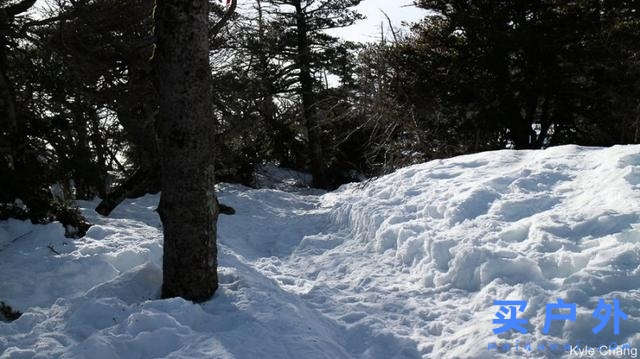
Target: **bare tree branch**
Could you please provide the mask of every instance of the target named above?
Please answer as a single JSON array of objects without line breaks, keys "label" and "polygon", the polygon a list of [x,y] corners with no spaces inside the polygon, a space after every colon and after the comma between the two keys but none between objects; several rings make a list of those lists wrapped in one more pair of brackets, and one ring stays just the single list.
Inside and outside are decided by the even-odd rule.
[{"label": "bare tree branch", "polygon": [[24,0],[16,4],[5,7],[7,8],[2,9],[8,17],[14,17],[29,10],[36,2],[36,0]]},{"label": "bare tree branch", "polygon": [[237,7],[237,0],[232,0],[231,4],[227,10],[218,22],[212,27],[211,32],[211,37],[214,38],[219,34],[222,29],[228,22],[232,17]]},{"label": "bare tree branch", "polygon": [[384,15],[387,20],[388,24],[394,39],[394,42],[398,42],[397,34],[395,29],[390,18],[386,12],[381,9],[380,10],[383,15]]}]

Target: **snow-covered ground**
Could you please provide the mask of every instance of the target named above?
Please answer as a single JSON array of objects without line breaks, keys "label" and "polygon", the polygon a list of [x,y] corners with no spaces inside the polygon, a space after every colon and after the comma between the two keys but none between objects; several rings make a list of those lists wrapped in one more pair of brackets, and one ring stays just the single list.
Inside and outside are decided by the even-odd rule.
[{"label": "snow-covered ground", "polygon": [[[220,201],[236,209],[236,215],[219,217],[219,255],[221,286],[213,300],[200,306],[180,299],[160,300],[162,240],[159,218],[154,211],[159,197],[150,195],[124,203],[107,219],[92,212],[95,203],[79,203],[87,217],[96,224],[82,240],[65,239],[60,224],[38,226],[16,221],[0,222],[0,300],[25,313],[18,321],[0,324],[0,358],[442,358],[545,357],[570,356],[570,352],[554,351],[549,345],[626,343],[632,349],[640,345],[640,146],[622,146],[606,149],[566,146],[540,151],[499,151],[459,157],[409,167],[367,183],[344,186],[336,192],[321,194],[221,185]],[[527,300],[526,309],[517,316],[528,320],[526,335],[512,331],[495,336],[496,300]],[[620,321],[620,335],[614,335],[611,322],[597,335],[591,330],[600,322],[591,315],[601,297],[608,303],[617,298],[628,319]],[[549,333],[544,335],[545,305],[558,299],[577,304],[577,321],[554,322]],[[495,350],[490,343],[515,345],[516,340],[520,346],[530,342],[533,350]]]}]

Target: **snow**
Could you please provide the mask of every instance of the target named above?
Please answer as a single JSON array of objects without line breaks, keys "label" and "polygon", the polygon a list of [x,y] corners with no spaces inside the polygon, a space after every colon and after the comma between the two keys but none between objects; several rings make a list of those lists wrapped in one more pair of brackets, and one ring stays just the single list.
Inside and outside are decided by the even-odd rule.
[{"label": "snow", "polygon": [[254,178],[255,186],[259,188],[272,189],[276,189],[289,192],[294,192],[308,194],[321,194],[325,192],[323,191],[311,188],[313,177],[309,174],[268,164],[266,165],[258,166]]},{"label": "snow", "polygon": [[[329,193],[302,191],[296,181],[285,184],[292,176],[270,168],[268,177],[283,180],[284,185],[258,189],[232,185],[219,185],[220,201],[237,209],[235,215],[219,217],[220,288],[212,300],[199,306],[181,299],[158,300],[161,279],[162,236],[156,208],[159,196],[150,195],[123,203],[106,219],[93,212],[95,202],[79,202],[84,213],[94,225],[83,239],[67,240],[60,224],[36,225],[14,220],[0,222],[0,300],[25,313],[16,322],[0,324],[0,358],[358,358],[511,358],[515,350],[503,352],[488,348],[489,343],[579,343],[640,345],[640,146],[618,146],[606,149],[565,146],[540,151],[498,151],[459,157],[412,166],[363,184],[351,184]],[[528,304],[521,316],[529,319],[528,333],[493,334],[494,300],[528,300]],[[616,297],[629,319],[621,321],[621,335],[614,336],[611,323],[597,336],[590,330],[599,322],[591,315],[601,297],[609,302]],[[543,334],[545,305],[559,298],[578,305],[577,321],[553,322],[550,333]],[[518,352],[523,357],[558,357],[557,351]]]}]

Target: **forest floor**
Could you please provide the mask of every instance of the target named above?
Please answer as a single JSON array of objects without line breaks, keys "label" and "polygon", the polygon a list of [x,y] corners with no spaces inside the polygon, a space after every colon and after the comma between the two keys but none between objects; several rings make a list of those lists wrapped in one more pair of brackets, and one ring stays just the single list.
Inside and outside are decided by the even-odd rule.
[{"label": "forest floor", "polygon": [[[93,212],[96,202],[79,202],[80,208],[94,225],[83,239],[66,239],[61,224],[38,225],[13,220],[0,222],[0,300],[25,314],[11,323],[0,322],[0,358],[438,358],[553,357],[572,355],[567,346],[625,344],[634,349],[640,345],[640,146],[619,146],[607,149],[564,146],[541,151],[497,151],[440,160],[405,168],[367,183],[347,185],[328,193],[301,189],[283,172],[261,190],[226,184],[218,186],[220,201],[235,208],[236,214],[219,218],[219,259],[220,287],[212,300],[199,306],[181,299],[157,300],[161,284],[162,234],[156,208],[159,197],[155,194],[124,202],[106,219]],[[511,331],[496,335],[496,300],[527,301],[516,313],[527,333]],[[616,298],[627,319],[620,319],[620,334],[614,335],[613,317],[597,335],[591,330],[600,323],[596,310],[600,298],[611,305]],[[546,304],[559,300],[576,305],[576,320],[554,321],[545,335]]]}]

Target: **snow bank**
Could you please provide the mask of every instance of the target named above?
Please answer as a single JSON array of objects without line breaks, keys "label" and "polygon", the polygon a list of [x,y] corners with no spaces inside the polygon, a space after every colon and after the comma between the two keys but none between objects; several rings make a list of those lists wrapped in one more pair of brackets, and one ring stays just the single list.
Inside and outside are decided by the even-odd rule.
[{"label": "snow bank", "polygon": [[[348,185],[332,193],[287,192],[277,189],[254,189],[225,185],[220,187],[220,201],[237,209],[235,216],[220,216],[219,228],[221,287],[212,301],[198,306],[180,299],[157,300],[161,279],[162,236],[155,208],[158,196],[147,196],[124,203],[108,218],[101,218],[91,210],[95,203],[81,203],[83,210],[95,225],[82,240],[66,240],[60,225],[36,226],[17,221],[0,222],[0,299],[25,313],[17,322],[0,324],[0,357],[131,358],[177,357],[218,358],[470,358],[513,357],[516,352],[490,349],[491,343],[623,344],[640,346],[640,146],[620,146],[607,149],[564,146],[541,151],[499,151],[459,157],[409,167],[368,183]],[[521,317],[529,319],[527,335],[514,332],[494,335],[495,300],[528,300]],[[629,318],[621,322],[620,335],[614,335],[611,323],[596,336],[591,330],[598,322],[591,315],[601,297],[610,303],[615,297]],[[554,322],[549,334],[543,334],[546,304],[560,299],[577,304],[577,321]],[[525,357],[555,357],[569,354],[547,350],[516,353]],[[270,178],[290,178],[270,169]]]}]

